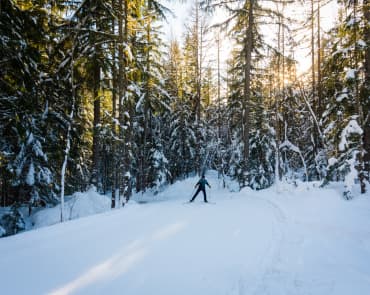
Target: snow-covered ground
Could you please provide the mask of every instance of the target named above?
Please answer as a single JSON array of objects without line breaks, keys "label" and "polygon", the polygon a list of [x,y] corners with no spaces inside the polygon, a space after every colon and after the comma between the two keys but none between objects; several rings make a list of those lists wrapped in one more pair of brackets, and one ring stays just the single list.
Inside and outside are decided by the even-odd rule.
[{"label": "snow-covered ground", "polygon": [[210,172],[207,176],[211,186],[209,200],[217,204],[203,204],[201,194],[193,204],[182,204],[189,199],[196,179],[192,178],[176,183],[157,195],[137,195],[123,208],[30,231],[10,237],[0,239],[0,294],[91,294],[166,295],[191,295],[292,294],[370,294],[370,195],[360,196],[351,201],[345,201],[335,186],[325,189],[315,188],[315,184],[282,185],[261,191],[243,190],[237,193],[221,188],[215,174]]}]

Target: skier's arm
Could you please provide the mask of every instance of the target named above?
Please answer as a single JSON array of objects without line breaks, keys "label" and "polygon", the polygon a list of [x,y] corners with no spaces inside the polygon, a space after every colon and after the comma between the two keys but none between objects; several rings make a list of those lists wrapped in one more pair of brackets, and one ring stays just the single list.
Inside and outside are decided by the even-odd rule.
[{"label": "skier's arm", "polygon": [[207,180],[206,183],[207,184],[210,189],[211,187],[210,185]]},{"label": "skier's arm", "polygon": [[196,188],[199,184],[200,186],[200,184],[199,180],[194,187]]}]

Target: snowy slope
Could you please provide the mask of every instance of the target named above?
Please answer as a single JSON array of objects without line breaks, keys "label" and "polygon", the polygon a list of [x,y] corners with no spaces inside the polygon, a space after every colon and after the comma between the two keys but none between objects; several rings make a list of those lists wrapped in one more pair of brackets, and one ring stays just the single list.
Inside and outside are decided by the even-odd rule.
[{"label": "snowy slope", "polygon": [[[370,196],[359,197],[352,201],[344,201],[335,189],[319,189],[310,184],[294,187],[286,185],[257,192],[246,189],[239,193],[231,193],[220,188],[216,177],[212,173],[208,179],[212,186],[210,199],[217,204],[204,204],[200,195],[193,204],[182,204],[189,198],[196,179],[189,179],[175,184],[155,197],[157,202],[139,204],[133,201],[124,208],[0,239],[0,294],[6,294],[166,294],[237,295],[246,294],[370,294]],[[147,196],[136,195],[136,199],[148,200]]]}]

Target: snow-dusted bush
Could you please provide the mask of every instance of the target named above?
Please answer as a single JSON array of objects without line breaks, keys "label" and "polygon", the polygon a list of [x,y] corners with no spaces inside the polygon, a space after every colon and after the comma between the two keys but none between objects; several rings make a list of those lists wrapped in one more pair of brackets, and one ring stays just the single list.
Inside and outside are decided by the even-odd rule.
[{"label": "snow-dusted bush", "polygon": [[0,227],[0,237],[5,236],[6,233],[5,229],[1,226]]},{"label": "snow-dusted bush", "polygon": [[19,209],[19,204],[15,203],[11,208],[10,212],[3,215],[0,221],[0,236],[12,235],[24,230],[25,228],[25,222],[22,214]]}]

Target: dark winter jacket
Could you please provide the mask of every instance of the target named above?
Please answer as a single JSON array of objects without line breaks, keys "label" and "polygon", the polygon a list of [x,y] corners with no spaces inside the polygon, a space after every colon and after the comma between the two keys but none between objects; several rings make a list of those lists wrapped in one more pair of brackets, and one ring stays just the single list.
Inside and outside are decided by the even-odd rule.
[{"label": "dark winter jacket", "polygon": [[196,185],[200,185],[199,186],[200,189],[205,190],[205,185],[208,185],[210,188],[210,186],[206,179],[205,178],[201,178]]}]

